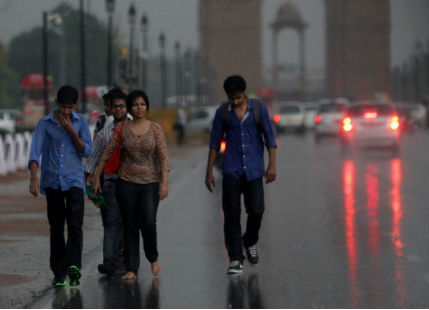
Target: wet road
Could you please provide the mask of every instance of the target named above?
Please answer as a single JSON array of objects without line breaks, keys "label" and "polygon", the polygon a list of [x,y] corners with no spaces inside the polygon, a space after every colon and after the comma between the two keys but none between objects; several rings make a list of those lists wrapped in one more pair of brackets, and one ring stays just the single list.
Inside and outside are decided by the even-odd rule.
[{"label": "wet road", "polygon": [[266,210],[259,242],[260,263],[254,267],[245,262],[243,276],[229,276],[225,273],[228,261],[224,247],[219,176],[215,194],[208,193],[203,183],[207,152],[206,148],[197,148],[184,160],[174,163],[172,168],[169,197],[161,203],[158,215],[158,224],[160,261],[163,271],[158,279],[152,279],[149,266],[143,255],[137,282],[133,284],[122,283],[119,274],[112,279],[101,277],[95,268],[101,260],[101,246],[94,249],[84,258],[84,275],[80,288],[51,289],[31,307],[38,308],[62,307],[75,308],[262,308],[341,308],[348,307],[371,308],[425,308],[429,307],[429,130],[404,137],[401,153],[397,156],[383,150],[361,150],[344,156],[336,139],[328,139],[315,146],[311,133],[304,136],[288,135],[280,136],[277,156],[278,180],[266,187]]}]

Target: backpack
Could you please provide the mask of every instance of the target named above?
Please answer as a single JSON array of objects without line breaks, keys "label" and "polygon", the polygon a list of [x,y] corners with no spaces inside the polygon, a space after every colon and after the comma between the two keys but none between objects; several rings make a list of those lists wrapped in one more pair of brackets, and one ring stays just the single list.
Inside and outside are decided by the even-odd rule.
[{"label": "backpack", "polygon": [[[261,117],[261,106],[262,104],[260,100],[254,99],[250,99],[254,105],[253,114],[255,123],[262,146],[262,148],[264,144],[264,140],[262,132]],[[229,125],[229,113],[228,109],[229,105],[229,102],[226,102],[222,104],[222,116],[221,114],[222,120],[222,127],[223,135],[225,136],[227,129],[228,131]]]}]

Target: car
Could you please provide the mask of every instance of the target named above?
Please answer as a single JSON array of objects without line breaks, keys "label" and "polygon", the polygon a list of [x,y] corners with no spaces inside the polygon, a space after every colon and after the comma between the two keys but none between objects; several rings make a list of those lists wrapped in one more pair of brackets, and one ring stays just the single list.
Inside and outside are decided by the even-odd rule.
[{"label": "car", "polygon": [[22,118],[20,112],[20,111],[8,109],[0,109],[0,133],[4,134],[11,133],[15,133],[17,128],[17,124],[19,128],[19,126]]},{"label": "car", "polygon": [[314,117],[315,126],[314,127],[314,133],[315,141],[318,142],[324,137],[329,136],[338,136],[341,131],[341,123],[345,116],[347,107],[349,103],[346,99],[340,99],[328,100],[324,100],[320,102],[317,108],[316,113]]},{"label": "car", "polygon": [[382,147],[389,148],[394,151],[398,151],[399,147],[401,129],[399,116],[394,108],[391,104],[383,102],[375,102],[369,101],[367,102],[357,102],[353,104],[348,108],[347,113],[342,122],[342,127],[341,139],[343,150],[353,146],[358,147]]},{"label": "car", "polygon": [[420,128],[424,128],[426,125],[426,113],[427,113],[426,109],[428,109],[422,104],[418,103],[412,105],[411,115],[415,121],[415,124]]},{"label": "car", "polygon": [[293,130],[301,133],[305,132],[305,111],[303,103],[299,102],[280,102],[275,104],[273,116],[272,117],[275,128],[278,133],[283,132],[286,130]]},{"label": "car", "polygon": [[306,104],[305,107],[305,126],[306,130],[309,129],[314,129],[315,124],[314,119],[315,114],[316,116],[317,106],[316,104]]},{"label": "car", "polygon": [[191,113],[185,126],[185,131],[193,131],[210,132],[212,124],[216,111],[218,107],[216,106],[206,106],[200,107],[194,109]]}]

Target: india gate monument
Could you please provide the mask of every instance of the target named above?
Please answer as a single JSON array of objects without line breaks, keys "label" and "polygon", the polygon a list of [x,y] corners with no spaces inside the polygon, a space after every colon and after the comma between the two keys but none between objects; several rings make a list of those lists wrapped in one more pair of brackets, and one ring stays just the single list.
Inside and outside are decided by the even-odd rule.
[{"label": "india gate monument", "polygon": [[[306,22],[299,11],[299,1],[286,1],[279,6],[275,20],[269,22],[272,35],[272,67],[271,80],[266,81],[262,79],[262,24],[261,13],[264,0],[199,0],[199,43],[200,55],[199,59],[200,73],[206,80],[208,98],[210,104],[218,104],[225,100],[222,85],[224,78],[232,74],[241,74],[248,82],[248,93],[254,93],[261,87],[268,86],[274,88],[278,94],[282,93],[282,81],[278,79],[277,58],[278,33],[286,29],[297,31],[299,38],[298,85],[302,101],[306,98],[307,87],[306,78],[306,51],[305,32],[308,27],[318,27]],[[344,96],[350,99],[371,99],[377,93],[390,94],[390,0],[324,0],[325,14],[325,64],[326,78],[324,91],[326,96],[331,97]],[[283,100],[288,100],[286,93],[286,98],[277,98]]]}]

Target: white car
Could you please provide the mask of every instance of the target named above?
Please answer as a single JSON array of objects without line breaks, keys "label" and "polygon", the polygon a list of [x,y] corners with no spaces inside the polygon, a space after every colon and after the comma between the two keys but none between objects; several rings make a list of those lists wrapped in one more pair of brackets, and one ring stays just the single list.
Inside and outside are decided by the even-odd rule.
[{"label": "white car", "polygon": [[199,107],[193,110],[191,113],[185,126],[185,130],[193,131],[210,132],[215,114],[218,107],[216,106],[205,106],[203,107]]},{"label": "white car", "polygon": [[305,107],[305,128],[308,129],[313,129],[315,125],[314,118],[316,114],[317,109],[317,105],[313,104],[306,104]]},{"label": "white car", "polygon": [[315,125],[314,130],[314,134],[316,142],[320,141],[320,139],[326,136],[335,136],[340,135],[341,123],[344,118],[346,114],[346,110],[348,102],[341,100],[334,100],[327,102],[325,101],[319,104],[314,119]]},{"label": "white car", "polygon": [[15,124],[15,119],[9,110],[0,110],[0,133],[4,133],[2,134],[9,133],[13,133],[15,132],[16,122]]},{"label": "white car", "polygon": [[280,102],[275,104],[274,113],[272,117],[277,132],[282,132],[289,129],[294,130],[301,133],[305,131],[305,110],[302,102]]},{"label": "white car", "polygon": [[354,104],[347,110],[347,115],[342,122],[342,132],[341,139],[343,147],[357,146],[358,147],[390,147],[393,151],[397,151],[399,147],[401,127],[400,119],[393,106],[387,103],[369,102],[359,102]]},{"label": "white car", "polygon": [[420,128],[424,128],[426,125],[426,107],[422,104],[418,103],[413,105],[412,106],[411,114],[416,123]]}]

